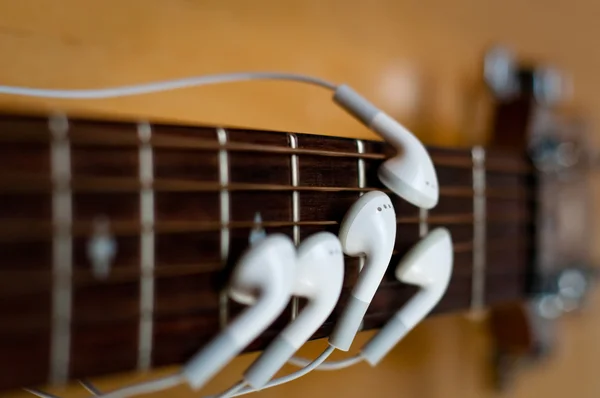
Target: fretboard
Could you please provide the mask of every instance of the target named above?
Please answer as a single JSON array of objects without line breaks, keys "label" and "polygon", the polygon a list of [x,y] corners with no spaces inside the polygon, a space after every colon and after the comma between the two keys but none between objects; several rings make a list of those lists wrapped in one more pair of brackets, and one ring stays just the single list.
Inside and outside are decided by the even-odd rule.
[{"label": "fretboard", "polygon": [[[524,154],[473,148],[455,149],[429,148],[437,170],[441,192],[439,205],[431,211],[419,210],[391,194],[377,179],[376,169],[392,152],[384,143],[312,135],[204,127],[189,127],[142,123],[112,123],[77,120],[3,116],[0,122],[0,335],[0,389],[43,383],[185,362],[243,309],[224,295],[228,274],[247,245],[256,213],[260,213],[266,233],[285,233],[297,244],[312,233],[325,230],[335,233],[348,207],[364,192],[377,189],[392,195],[398,219],[398,234],[393,260],[364,320],[364,329],[380,328],[417,290],[398,282],[393,271],[401,256],[430,229],[445,225],[454,239],[454,272],[447,294],[434,312],[472,310],[525,297],[534,248],[535,175]],[[347,257],[344,289],[335,312],[313,338],[328,336],[357,277],[360,258]],[[98,276],[101,266],[89,255],[90,244],[107,237],[116,241],[116,254],[105,277]],[[295,303],[247,350],[262,349],[292,319]]]}]

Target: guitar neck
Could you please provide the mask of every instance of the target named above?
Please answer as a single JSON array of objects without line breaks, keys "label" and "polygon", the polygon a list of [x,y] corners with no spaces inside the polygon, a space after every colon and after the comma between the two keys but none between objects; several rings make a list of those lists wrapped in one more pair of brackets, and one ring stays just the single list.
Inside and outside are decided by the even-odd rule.
[{"label": "guitar neck", "polygon": [[[524,154],[474,148],[454,149],[430,148],[441,186],[439,206],[429,211],[420,210],[390,194],[377,179],[377,168],[392,151],[384,143],[301,134],[141,123],[111,123],[70,119],[0,116],[0,202],[0,353],[0,389],[47,382],[60,383],[67,379],[185,362],[244,308],[228,300],[225,291],[227,277],[248,242],[256,213],[260,213],[266,232],[288,234],[296,244],[312,233],[325,230],[336,233],[346,211],[362,192],[378,189],[391,195],[398,218],[397,240],[392,263],[364,319],[364,329],[380,328],[416,291],[415,287],[401,284],[394,278],[394,268],[403,254],[429,230],[442,225],[450,230],[454,239],[454,273],[447,293],[435,313],[478,309],[503,302],[525,299],[534,249],[535,175]],[[313,338],[328,336],[356,280],[361,258],[347,258],[343,293],[335,312]],[[248,350],[262,349],[291,320],[296,305],[292,305]],[[116,243],[112,258],[110,242]]]}]

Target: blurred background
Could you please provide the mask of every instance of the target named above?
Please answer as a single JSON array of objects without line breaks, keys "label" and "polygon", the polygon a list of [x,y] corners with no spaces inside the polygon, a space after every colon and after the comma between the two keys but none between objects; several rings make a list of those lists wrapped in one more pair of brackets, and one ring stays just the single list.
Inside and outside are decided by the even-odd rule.
[{"label": "blurred background", "polygon": [[[425,143],[448,146],[485,144],[488,103],[481,82],[482,56],[490,44],[502,43],[524,58],[551,64],[572,75],[574,91],[564,106],[585,115],[594,145],[600,140],[600,55],[595,46],[600,33],[600,3],[588,0],[575,3],[562,0],[531,1],[413,0],[196,1],[184,0],[21,0],[0,2],[0,81],[5,84],[55,88],[104,87],[196,75],[246,70],[269,70],[299,72],[349,84],[413,130]],[[542,364],[521,371],[502,395],[491,388],[491,343],[486,324],[459,314],[436,317],[419,326],[376,368],[360,365],[343,371],[315,373],[283,387],[255,394],[259,397],[396,397],[563,397],[600,397],[600,343],[600,295],[594,294],[584,312],[560,320],[558,345],[553,356]],[[353,137],[376,138],[334,105],[322,90],[292,83],[261,82],[198,88],[146,96],[105,100],[64,102],[53,100],[0,97],[0,109],[43,113],[60,110],[70,114],[110,118],[148,118],[173,122],[214,124]],[[240,357],[211,383],[205,392],[216,392],[236,381],[253,356]],[[98,380],[100,388],[111,388],[143,377],[138,375],[120,375]],[[187,397],[200,395],[183,387],[156,396]],[[84,397],[88,394],[79,387],[53,391],[66,397]],[[324,344],[316,341],[303,349],[305,355],[315,355]],[[9,396],[28,396],[17,391]],[[600,258],[598,245],[593,258]]]}]

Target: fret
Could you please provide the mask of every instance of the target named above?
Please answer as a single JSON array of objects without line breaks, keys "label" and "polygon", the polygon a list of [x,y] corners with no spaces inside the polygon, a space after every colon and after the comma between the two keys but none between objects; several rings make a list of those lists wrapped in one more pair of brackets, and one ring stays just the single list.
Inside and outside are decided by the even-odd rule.
[{"label": "fret", "polygon": [[[357,162],[357,186],[362,189],[366,187],[366,176],[365,163],[364,158],[358,157]],[[356,149],[358,154],[365,154],[365,146],[363,141],[356,139]],[[365,256],[361,255],[358,259],[358,272],[361,272],[365,264]],[[359,331],[363,330],[365,325],[363,320],[359,326]],[[359,192],[359,196],[363,196],[364,192]]]},{"label": "fret", "polygon": [[423,208],[419,208],[419,235],[421,238],[425,237],[428,233],[429,231],[428,218],[429,213],[427,209]]},{"label": "fret", "polygon": [[[141,260],[142,252],[141,193],[145,188],[140,182],[140,157],[138,123],[120,124],[100,124],[97,132],[108,136],[116,131],[126,132],[138,142],[138,146],[129,148],[81,147],[71,141],[72,182],[90,176],[106,178],[128,178],[138,181],[139,188],[136,192],[108,193],[99,192],[87,193],[77,192],[73,189],[73,223],[72,227],[73,245],[73,308],[72,312],[70,378],[84,377],[91,372],[112,372],[137,369],[140,343],[140,305],[142,301],[142,278]],[[93,272],[93,259],[88,250],[97,220],[105,219],[110,226],[110,238],[114,243],[110,274],[107,279],[96,279]],[[129,281],[118,284],[109,283],[111,273],[129,267],[135,267],[140,275]],[[79,120],[69,120],[69,138],[81,131],[97,125]],[[138,231],[134,234],[123,235],[114,233],[114,227],[123,223],[136,223]],[[86,274],[86,278],[93,278],[96,282],[81,287],[74,275]],[[106,355],[108,346],[113,355]],[[75,229],[85,227],[87,231]]]},{"label": "fret", "polygon": [[[365,163],[364,158],[359,157],[357,161],[357,182],[358,188],[366,188],[366,184]],[[356,140],[356,146],[358,154],[364,154],[365,152],[364,142],[361,140]]]},{"label": "fret", "polygon": [[155,240],[154,231],[155,217],[154,194],[152,187],[154,175],[154,167],[152,147],[152,127],[147,123],[140,123],[138,127],[139,151],[139,178],[141,187],[140,194],[140,223],[141,227],[140,234],[140,292],[139,307],[140,311],[138,351],[138,370],[145,371],[151,368],[153,340],[153,313],[155,297],[154,273],[155,265]]},{"label": "fret", "polygon": [[[366,176],[365,163],[364,159],[359,157],[357,161],[357,182],[358,188],[362,189],[366,188]],[[357,153],[361,154],[365,154],[365,146],[363,140],[356,140],[356,145]],[[359,256],[359,270],[363,269],[365,260],[364,256]],[[361,196],[365,193],[360,191],[359,196]]]},{"label": "fret", "polygon": [[474,147],[472,150],[473,168],[473,213],[473,265],[471,295],[471,312],[476,315],[482,311],[485,305],[486,251],[486,181],[485,158],[485,150],[481,147]]},{"label": "fret", "polygon": [[68,134],[69,123],[65,116],[55,116],[48,120],[51,139],[51,171],[53,184],[52,209],[52,217],[54,227],[52,257],[53,283],[52,288],[52,317],[50,367],[50,383],[63,385],[67,382],[69,374],[71,339],[72,297],[72,282],[73,258],[71,229],[72,219],[72,195],[70,187],[71,173],[71,165],[70,146]]},{"label": "fret", "polygon": [[[300,199],[298,190],[294,190],[292,193],[292,222],[294,223],[292,228],[293,237],[293,241],[297,248],[300,243]],[[293,187],[299,187],[299,163],[297,154],[292,154],[290,159],[291,181]],[[299,309],[299,301],[298,297],[293,297],[291,304],[291,319],[293,320],[297,317]],[[291,149],[298,149],[298,141],[295,134],[288,134],[288,138]]]},{"label": "fret", "polygon": [[[220,149],[218,157],[219,171],[219,183],[222,188],[220,192],[220,218],[221,222],[220,233],[220,257],[222,264],[226,264],[228,259],[230,246],[230,229],[228,225],[230,222],[230,191],[229,187],[230,179],[230,170],[228,149]],[[219,299],[219,320],[220,328],[224,329],[227,325],[229,317],[229,300],[227,288],[226,287],[220,290]],[[217,128],[217,134],[218,142],[221,148],[224,148],[227,144],[227,131],[222,128]]]},{"label": "fret", "polygon": [[[298,245],[300,242],[300,229],[298,224],[300,221],[300,212],[299,193],[296,188],[292,193],[292,220],[294,224],[293,231],[293,236],[294,244]],[[290,159],[291,181],[292,187],[297,188],[299,185],[299,166],[298,155],[292,154]],[[289,134],[288,136],[290,144],[290,147],[296,149],[298,146],[297,138],[295,134]]]}]

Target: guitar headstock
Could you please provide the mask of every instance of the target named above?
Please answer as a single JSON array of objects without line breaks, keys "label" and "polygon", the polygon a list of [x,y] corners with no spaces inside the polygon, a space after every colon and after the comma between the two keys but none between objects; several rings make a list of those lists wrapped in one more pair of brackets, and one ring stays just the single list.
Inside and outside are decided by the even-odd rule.
[{"label": "guitar headstock", "polygon": [[536,254],[530,270],[531,274],[528,287],[531,296],[529,301],[491,310],[491,323],[496,342],[497,387],[504,387],[507,375],[513,373],[516,364],[545,357],[552,351],[555,341],[552,322],[563,314],[580,308],[584,303],[594,274],[590,257],[592,202],[590,171],[594,157],[583,117],[564,106],[572,94],[572,79],[560,70],[540,64],[530,64],[519,61],[507,48],[494,47],[484,56],[484,80],[494,99],[491,146],[526,151],[537,172],[536,231]]}]

